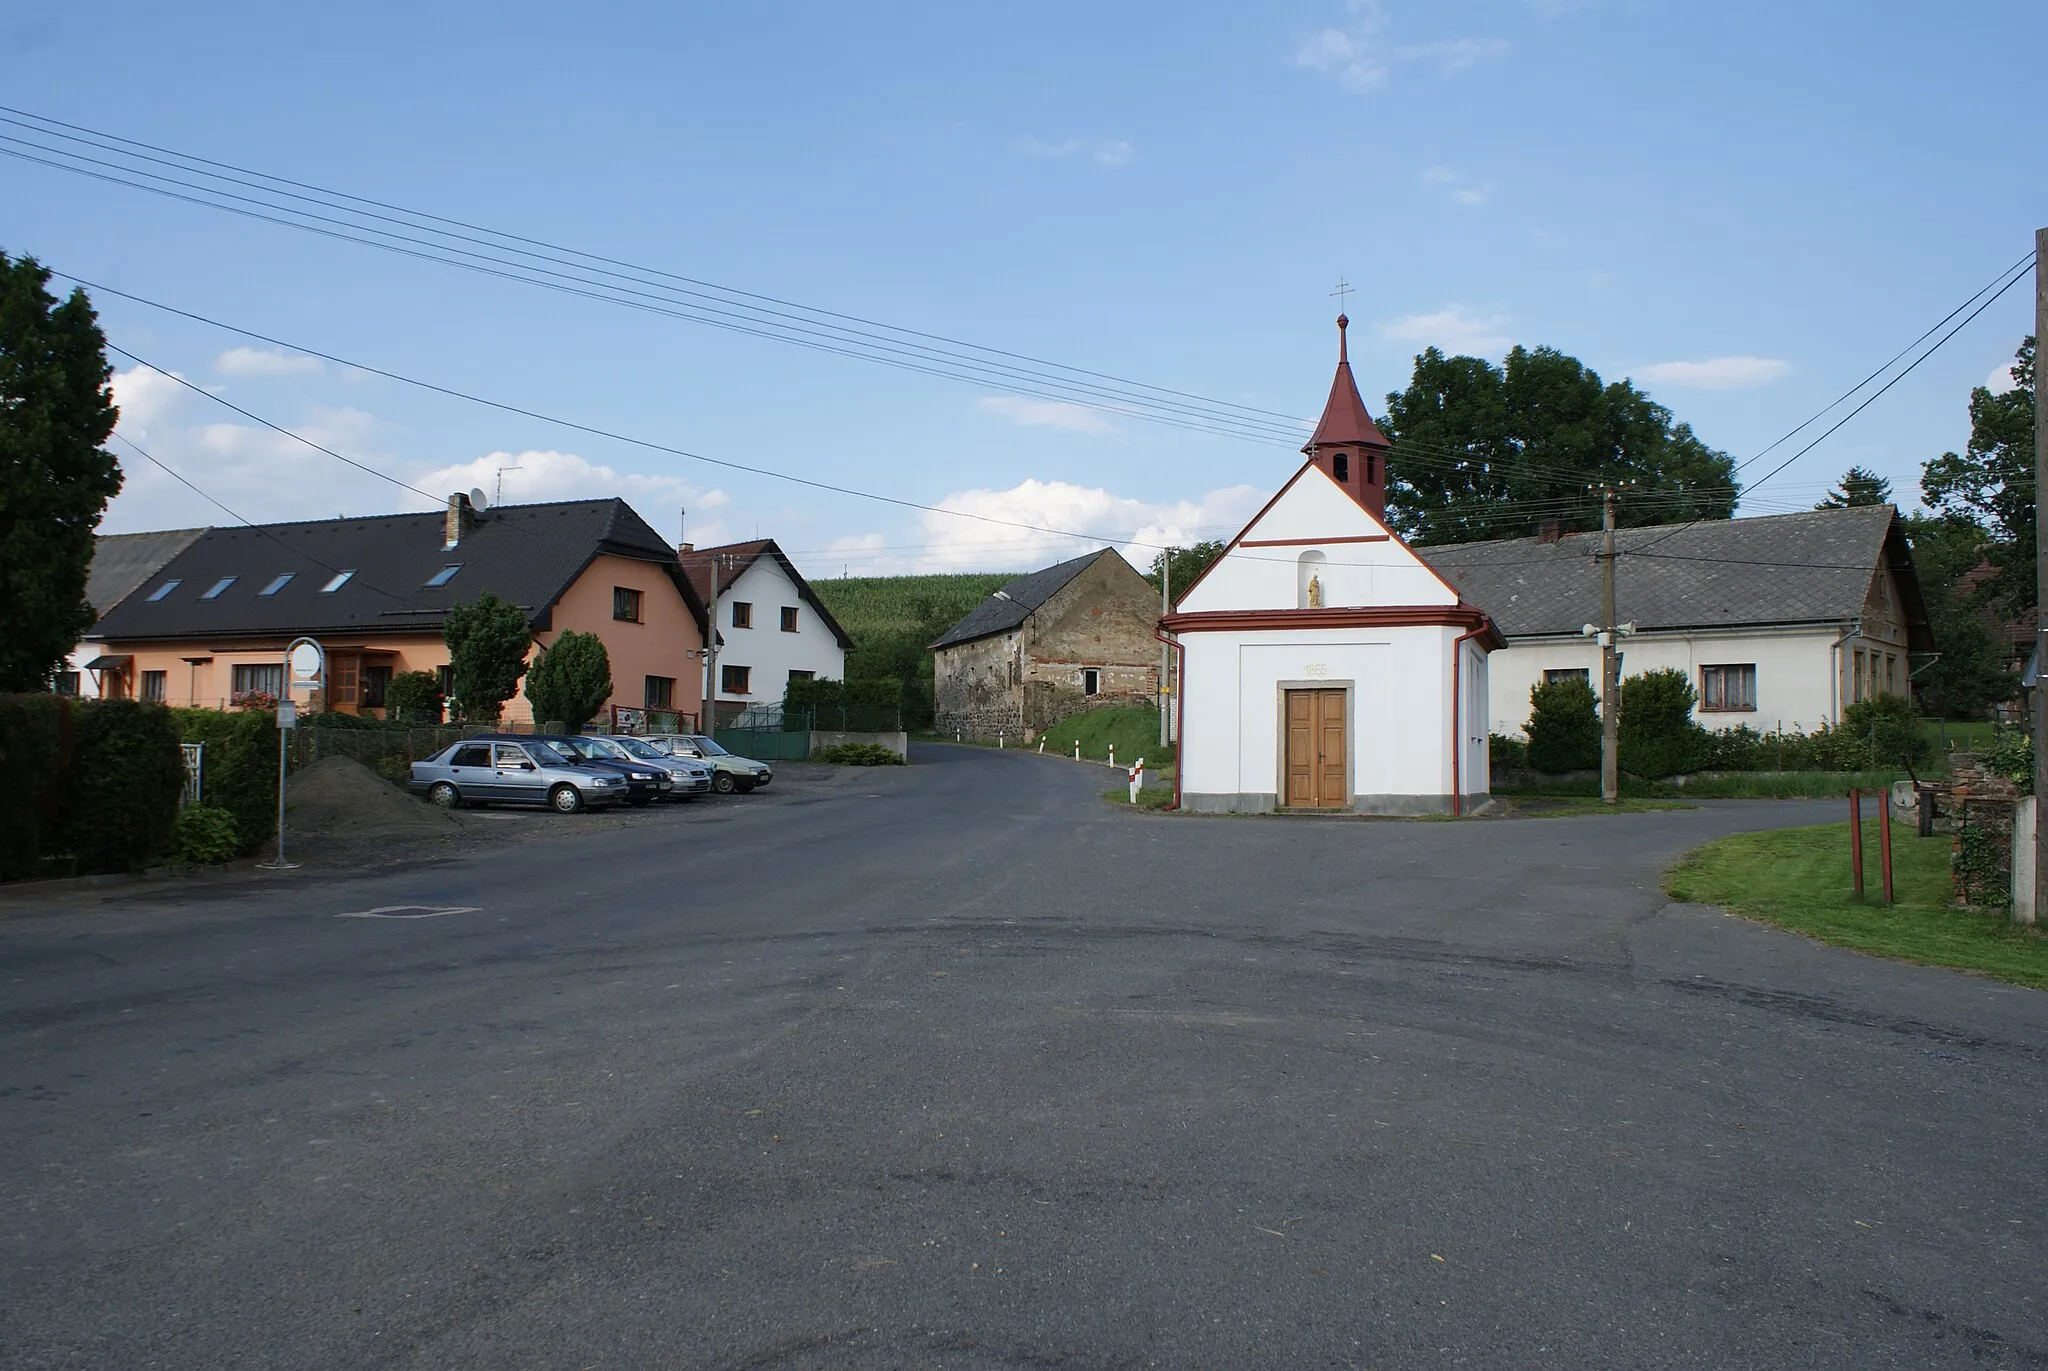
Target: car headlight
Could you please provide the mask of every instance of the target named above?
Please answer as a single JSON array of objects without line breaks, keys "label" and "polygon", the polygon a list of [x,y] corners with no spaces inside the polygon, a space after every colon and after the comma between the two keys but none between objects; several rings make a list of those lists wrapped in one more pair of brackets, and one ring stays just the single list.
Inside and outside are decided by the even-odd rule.
[{"label": "car headlight", "polygon": [[618,782],[612,778],[606,777],[593,778],[590,784],[595,788],[605,788],[617,786]]},{"label": "car headlight", "polygon": [[630,775],[632,780],[643,781],[652,781],[657,779],[653,773],[649,772],[632,772]]}]

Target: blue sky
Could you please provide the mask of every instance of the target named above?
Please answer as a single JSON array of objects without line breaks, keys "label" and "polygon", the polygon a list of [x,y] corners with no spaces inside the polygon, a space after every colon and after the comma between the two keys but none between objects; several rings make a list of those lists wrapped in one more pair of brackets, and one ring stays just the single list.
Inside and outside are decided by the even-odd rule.
[{"label": "blue sky", "polygon": [[[1497,357],[1514,342],[1556,345],[1611,378],[1629,374],[1714,445],[1745,458],[1802,421],[2024,254],[2048,210],[2036,111],[2048,14],[2040,5],[1522,3],[1185,5],[613,6],[63,6],[16,2],[0,20],[0,102],[95,129],[757,292],[1287,414],[1313,417],[1334,363],[1333,284],[1349,279],[1354,368],[1375,413],[1427,343]],[[355,360],[675,447],[925,503],[1143,543],[1227,535],[1300,461],[1294,450],[1014,396],[458,271],[0,158],[0,247],[89,279]],[[687,505],[695,540],[775,535],[811,573],[1029,567],[1076,549],[1057,539],[820,492],[596,438],[273,351],[133,303],[100,299],[110,340],[254,412],[433,492],[504,480],[507,500],[622,493],[665,532]],[[123,433],[245,517],[266,520],[421,507],[423,502],[122,362]],[[1743,502],[1748,514],[1808,506],[1852,462],[1879,470],[1910,503],[1922,460],[1966,440],[1968,392],[2008,362],[2032,315],[2023,282],[1867,412]],[[109,532],[226,520],[119,444],[131,474]]]}]

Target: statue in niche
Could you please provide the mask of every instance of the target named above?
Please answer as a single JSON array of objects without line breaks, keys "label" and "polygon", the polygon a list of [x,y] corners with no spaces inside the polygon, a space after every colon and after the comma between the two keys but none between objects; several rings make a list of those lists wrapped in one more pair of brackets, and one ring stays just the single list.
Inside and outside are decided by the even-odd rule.
[{"label": "statue in niche", "polygon": [[1318,575],[1312,575],[1307,585],[1307,607],[1312,608],[1323,608],[1323,589]]}]

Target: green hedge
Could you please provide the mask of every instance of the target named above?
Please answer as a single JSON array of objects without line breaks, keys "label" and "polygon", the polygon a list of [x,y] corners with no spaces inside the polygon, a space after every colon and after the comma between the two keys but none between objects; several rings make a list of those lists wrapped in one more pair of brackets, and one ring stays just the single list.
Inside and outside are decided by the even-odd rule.
[{"label": "green hedge", "polygon": [[274,712],[257,710],[178,709],[173,712],[183,742],[204,743],[202,770],[202,802],[230,812],[244,852],[253,851],[276,830],[278,753],[279,745]]},{"label": "green hedge", "polygon": [[64,777],[68,775],[75,707],[71,701],[54,695],[0,695],[0,879],[19,879],[35,874],[45,840],[52,834],[60,818],[64,794]]},{"label": "green hedge", "polygon": [[171,849],[184,773],[176,726],[164,707],[130,700],[81,701],[50,695],[0,695],[0,879],[19,879],[38,875],[130,871],[167,855]]},{"label": "green hedge", "polygon": [[793,680],[788,683],[783,704],[785,715],[808,714],[813,729],[833,731],[895,731],[902,728],[903,682],[890,677],[848,681],[820,680]]}]

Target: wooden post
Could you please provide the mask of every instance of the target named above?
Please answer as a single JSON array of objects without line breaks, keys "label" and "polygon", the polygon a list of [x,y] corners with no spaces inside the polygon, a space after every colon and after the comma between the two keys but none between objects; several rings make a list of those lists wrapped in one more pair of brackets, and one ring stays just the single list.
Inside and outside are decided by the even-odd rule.
[{"label": "wooden post", "polygon": [[2040,680],[2040,672],[2048,667],[2048,532],[2041,527],[2039,473],[2048,463],[2048,406],[2042,403],[2040,344],[2048,339],[2048,226],[2037,230],[2035,267],[2036,297],[2035,431],[2037,594],[2035,659],[2038,668],[2032,704],[2034,768],[2034,790],[2037,800],[2034,851],[2035,896],[2026,918],[2039,918],[2039,911],[2048,908],[2048,890],[2043,884],[2048,878],[2048,822],[2042,822],[2038,809],[2048,792],[2048,728],[2048,687]]},{"label": "wooden post", "polygon": [[1617,804],[1619,787],[1618,752],[1619,666],[1616,636],[1615,543],[1615,490],[1602,490],[1604,543],[1602,558],[1602,728],[1601,793],[1604,804]]},{"label": "wooden post", "polygon": [[1860,820],[1860,790],[1853,788],[1849,792],[1851,827],[1850,841],[1855,895],[1860,899],[1864,893],[1864,869]]},{"label": "wooden post", "polygon": [[1888,905],[1895,903],[1893,880],[1893,870],[1891,828],[1889,813],[1889,790],[1882,790],[1877,793],[1880,800],[1880,812],[1879,816],[1882,884],[1884,901]]}]

